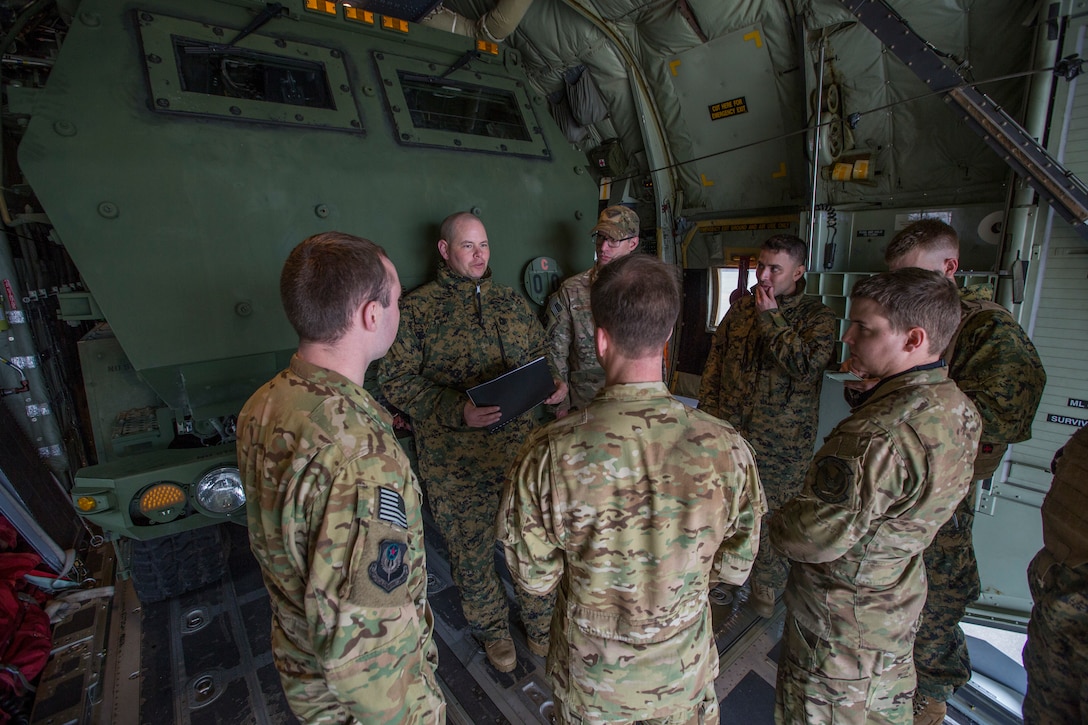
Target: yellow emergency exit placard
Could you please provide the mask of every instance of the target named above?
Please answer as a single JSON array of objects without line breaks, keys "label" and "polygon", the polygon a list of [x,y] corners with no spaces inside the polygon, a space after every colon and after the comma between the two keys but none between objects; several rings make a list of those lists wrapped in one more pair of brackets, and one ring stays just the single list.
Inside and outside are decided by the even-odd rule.
[{"label": "yellow emergency exit placard", "polygon": [[711,120],[717,120],[748,112],[745,96],[712,104],[708,106]]}]

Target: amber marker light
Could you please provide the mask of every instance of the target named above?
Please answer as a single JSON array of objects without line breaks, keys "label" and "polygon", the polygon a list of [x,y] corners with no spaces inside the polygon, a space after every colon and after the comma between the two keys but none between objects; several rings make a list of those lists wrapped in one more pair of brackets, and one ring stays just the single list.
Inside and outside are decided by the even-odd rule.
[{"label": "amber marker light", "polygon": [[137,504],[139,512],[150,518],[164,519],[176,514],[176,510],[185,504],[186,496],[181,487],[172,483],[158,483],[146,490],[140,497]]},{"label": "amber marker light", "polygon": [[97,508],[98,504],[97,500],[95,498],[88,496],[80,496],[76,501],[76,506],[81,512],[88,513],[93,511]]}]

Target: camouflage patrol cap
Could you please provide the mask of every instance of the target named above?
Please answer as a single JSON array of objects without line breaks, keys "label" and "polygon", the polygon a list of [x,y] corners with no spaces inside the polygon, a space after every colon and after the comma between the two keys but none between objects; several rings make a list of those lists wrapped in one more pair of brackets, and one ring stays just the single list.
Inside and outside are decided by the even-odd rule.
[{"label": "camouflage patrol cap", "polygon": [[591,235],[599,232],[614,240],[618,240],[638,236],[639,232],[639,220],[637,214],[630,208],[621,205],[609,206],[601,212],[597,223],[591,231]]}]

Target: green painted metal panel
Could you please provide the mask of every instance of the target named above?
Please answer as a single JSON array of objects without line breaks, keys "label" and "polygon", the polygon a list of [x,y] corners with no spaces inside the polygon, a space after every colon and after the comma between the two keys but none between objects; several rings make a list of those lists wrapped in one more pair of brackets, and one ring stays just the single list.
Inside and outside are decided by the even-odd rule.
[{"label": "green painted metal panel", "polygon": [[[131,362],[171,405],[184,406],[183,366],[244,357],[291,348],[297,343],[279,307],[277,280],[286,253],[305,236],[332,228],[366,236],[386,247],[408,289],[430,279],[437,264],[437,225],[452,210],[478,209],[493,243],[492,267],[498,280],[519,288],[524,266],[537,255],[553,256],[567,271],[589,266],[593,256],[584,234],[596,210],[596,192],[577,154],[541,112],[550,159],[401,145],[385,109],[372,52],[389,51],[450,65],[472,47],[471,40],[415,26],[406,34],[318,18],[316,23],[294,3],[290,18],[273,20],[257,33],[274,41],[279,33],[304,46],[340,49],[366,133],[346,133],[210,115],[197,117],[156,113],[145,72],[138,18],[142,13],[185,16],[235,32],[249,23],[251,12],[234,4],[149,2],[135,6],[104,0],[83,2],[19,149],[20,162]],[[526,81],[515,63],[487,64],[487,73]],[[542,98],[523,96],[538,112],[544,108]],[[234,378],[239,371],[226,364],[223,374]]]}]

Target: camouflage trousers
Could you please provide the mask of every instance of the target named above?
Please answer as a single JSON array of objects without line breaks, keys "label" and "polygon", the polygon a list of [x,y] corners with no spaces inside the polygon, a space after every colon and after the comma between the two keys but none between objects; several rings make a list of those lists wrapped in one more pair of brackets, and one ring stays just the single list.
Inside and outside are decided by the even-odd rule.
[{"label": "camouflage trousers", "polygon": [[1074,568],[1055,562],[1048,551],[1042,550],[1028,568],[1028,579],[1034,604],[1028,627],[1028,637],[1022,654],[1028,678],[1027,692],[1023,704],[1024,725],[1043,725],[1073,723],[1088,723],[1088,563]]},{"label": "camouflage trousers", "polygon": [[889,652],[855,648],[821,639],[801,626],[793,617],[787,616],[784,628],[776,685],[775,720],[777,725],[856,725],[884,723],[891,725],[905,725],[913,721],[912,705],[915,677],[910,642],[905,642],[899,651]]},{"label": "camouflage trousers", "polygon": [[[509,636],[508,618],[509,610],[505,591],[496,569],[496,538],[495,527],[501,495],[501,482],[472,483],[444,478],[433,478],[426,482],[429,504],[448,548],[453,580],[459,591],[464,614],[475,636],[483,642],[498,640]],[[554,595],[543,597],[532,595],[515,586],[521,617],[529,637],[538,640],[547,640],[554,604]]]},{"label": "camouflage trousers", "polygon": [[804,459],[804,466],[800,468],[796,465],[774,465],[773,461],[765,457],[760,459],[757,453],[757,463],[767,502],[767,513],[763,516],[758,550],[749,578],[752,585],[760,585],[770,588],[777,594],[781,594],[785,589],[790,567],[789,559],[777,553],[773,548],[769,540],[769,519],[772,514],[801,492],[808,460]]},{"label": "camouflage trousers", "polygon": [[[667,717],[636,721],[642,725],[711,725],[719,722],[719,707],[712,681],[704,693],[703,700],[690,709],[686,709]],[[556,698],[554,705],[555,725],[604,725],[608,723],[630,723],[630,720],[603,720],[595,718],[588,718],[580,715]]]},{"label": "camouflage trousers", "polygon": [[981,593],[978,569],[973,547],[974,502],[978,481],[991,478],[1007,448],[1006,444],[995,444],[990,452],[976,456],[972,483],[967,494],[958,506],[952,518],[941,527],[924,555],[928,585],[927,598],[920,617],[914,652],[919,694],[936,701],[946,702],[956,689],[964,685],[971,677],[971,664],[964,633],[959,625],[969,605],[978,599]]},{"label": "camouflage trousers", "polygon": [[331,671],[326,670],[313,654],[298,647],[290,639],[278,620],[273,618],[271,641],[274,660],[288,704],[299,721],[314,725],[363,723],[369,721],[392,722],[414,725],[442,725],[445,721],[446,703],[434,676],[437,666],[436,649],[432,649],[427,658],[415,672],[400,670],[382,670],[365,653],[347,666]]},{"label": "camouflage trousers", "polygon": [[955,689],[967,683],[971,676],[971,664],[963,631],[959,626],[968,606],[980,596],[980,583],[977,564],[974,554],[971,527],[975,516],[968,505],[961,502],[952,519],[943,526],[923,555],[928,583],[928,594],[920,616],[914,652],[919,694],[938,701],[948,701]]}]

